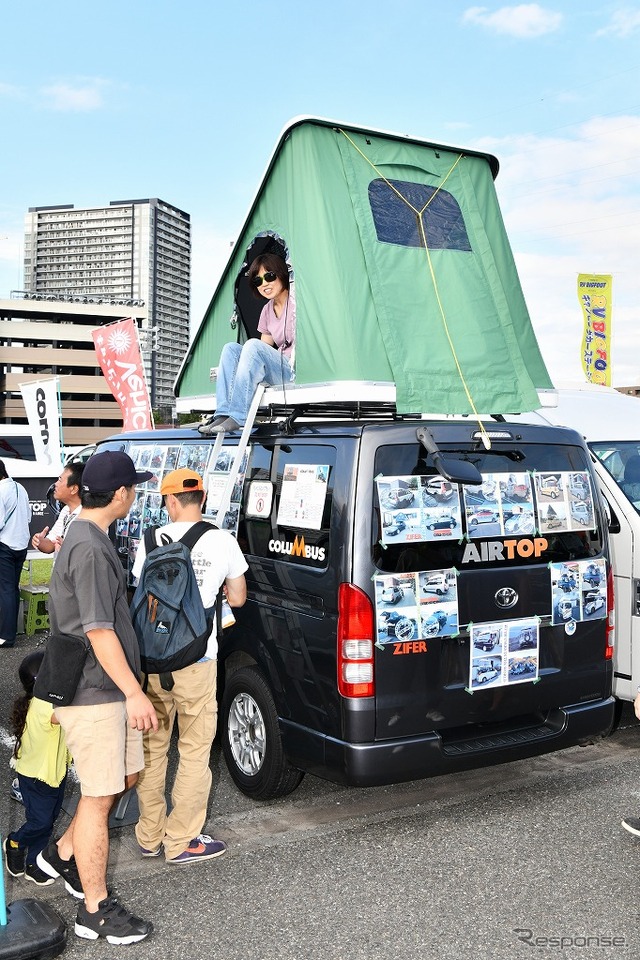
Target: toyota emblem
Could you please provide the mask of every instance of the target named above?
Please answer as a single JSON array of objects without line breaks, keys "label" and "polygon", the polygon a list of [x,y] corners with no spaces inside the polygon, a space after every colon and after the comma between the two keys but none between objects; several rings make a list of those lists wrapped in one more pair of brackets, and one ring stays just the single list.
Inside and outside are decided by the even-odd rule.
[{"label": "toyota emblem", "polygon": [[505,609],[513,607],[517,603],[519,598],[516,590],[510,587],[503,587],[498,590],[495,595],[495,601],[497,606]]}]

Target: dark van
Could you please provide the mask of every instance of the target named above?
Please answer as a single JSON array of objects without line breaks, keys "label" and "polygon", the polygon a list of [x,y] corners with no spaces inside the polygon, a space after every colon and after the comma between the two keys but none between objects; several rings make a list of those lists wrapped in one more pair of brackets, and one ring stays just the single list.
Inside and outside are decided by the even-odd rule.
[{"label": "dark van", "polygon": [[[223,637],[219,654],[220,732],[225,759],[236,785],[251,798],[268,799],[293,791],[306,771],[335,782],[360,786],[400,782],[544,753],[608,732],[613,720],[612,678],[613,596],[605,517],[595,493],[589,503],[593,523],[586,527],[569,509],[569,476],[580,475],[589,491],[597,490],[587,449],[578,433],[550,426],[485,422],[492,449],[486,450],[478,438],[478,425],[465,418],[429,421],[349,409],[334,415],[329,407],[316,417],[309,411],[255,426],[224,525],[235,531],[249,562],[247,602]],[[172,468],[188,466],[205,473],[211,516],[227,462],[210,462],[214,442],[191,429],[179,429],[114,436],[97,449],[126,449],[138,465],[157,464],[157,478],[140,488],[130,516],[115,530],[122,561],[130,566],[143,527],[163,521],[158,479]],[[603,605],[586,614],[578,601],[570,621],[557,615],[557,584],[570,561],[572,575],[588,580],[592,561],[604,558],[607,577]],[[530,535],[511,534],[504,525],[510,478],[516,470],[522,479],[522,511],[532,519]],[[558,478],[554,503],[561,525],[542,535],[538,494],[533,478],[540,473]],[[429,494],[440,476],[453,486],[445,508],[456,521],[453,528],[432,529],[441,508]],[[469,525],[479,510],[491,510],[492,524]],[[490,503],[482,497],[483,476],[496,481]],[[392,524],[395,508],[412,517],[404,526]],[[226,436],[223,450],[232,453],[238,435]],[[435,594],[426,586],[435,580],[443,586]],[[482,639],[492,635],[490,653]],[[527,650],[518,641],[526,633]]]}]

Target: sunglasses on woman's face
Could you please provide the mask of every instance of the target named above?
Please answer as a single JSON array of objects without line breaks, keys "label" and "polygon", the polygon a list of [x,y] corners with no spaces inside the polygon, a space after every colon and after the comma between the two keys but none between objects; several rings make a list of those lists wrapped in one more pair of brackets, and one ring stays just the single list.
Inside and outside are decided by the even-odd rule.
[{"label": "sunglasses on woman's face", "polygon": [[261,276],[257,275],[251,279],[251,283],[256,287],[260,287],[263,282],[272,283],[277,280],[277,274],[274,272],[268,271]]}]

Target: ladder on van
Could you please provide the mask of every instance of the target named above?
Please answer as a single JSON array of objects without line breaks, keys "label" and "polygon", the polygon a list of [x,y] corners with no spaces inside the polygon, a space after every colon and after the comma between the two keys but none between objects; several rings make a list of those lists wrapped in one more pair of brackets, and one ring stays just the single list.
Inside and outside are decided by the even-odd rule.
[{"label": "ladder on van", "polygon": [[[215,517],[215,523],[221,529],[230,506],[232,493],[244,458],[250,435],[266,387],[266,383],[260,383],[256,388],[234,457],[228,474]],[[221,431],[216,434],[216,438],[210,461],[214,466],[222,449],[225,433]]]}]

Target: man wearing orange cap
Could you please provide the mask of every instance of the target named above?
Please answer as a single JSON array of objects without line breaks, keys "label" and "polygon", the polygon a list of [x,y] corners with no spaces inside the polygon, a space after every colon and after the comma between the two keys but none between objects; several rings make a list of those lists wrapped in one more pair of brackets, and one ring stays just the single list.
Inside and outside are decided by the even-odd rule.
[{"label": "man wearing orange cap", "polygon": [[[197,541],[191,552],[191,559],[205,611],[213,616],[214,625],[204,658],[195,664],[172,672],[174,684],[171,690],[162,689],[159,675],[149,674],[147,694],[156,709],[160,727],[144,738],[145,767],[137,783],[140,817],[135,831],[142,857],[164,856],[169,864],[186,864],[220,856],[227,849],[223,842],[201,833],[205,820],[212,777],[209,765],[210,752],[217,725],[217,707],[216,694],[218,637],[215,610],[216,597],[222,586],[231,607],[241,607],[246,599],[245,572],[248,566],[234,536],[213,527]],[[201,521],[205,493],[202,477],[189,468],[170,472],[161,483],[161,492],[171,522],[156,531],[156,543],[180,540],[194,523]],[[165,792],[167,757],[176,716],[178,720],[178,740],[179,762],[172,793],[172,811],[167,815]],[[140,578],[145,558],[145,544],[141,538],[132,572],[134,579]]]}]

